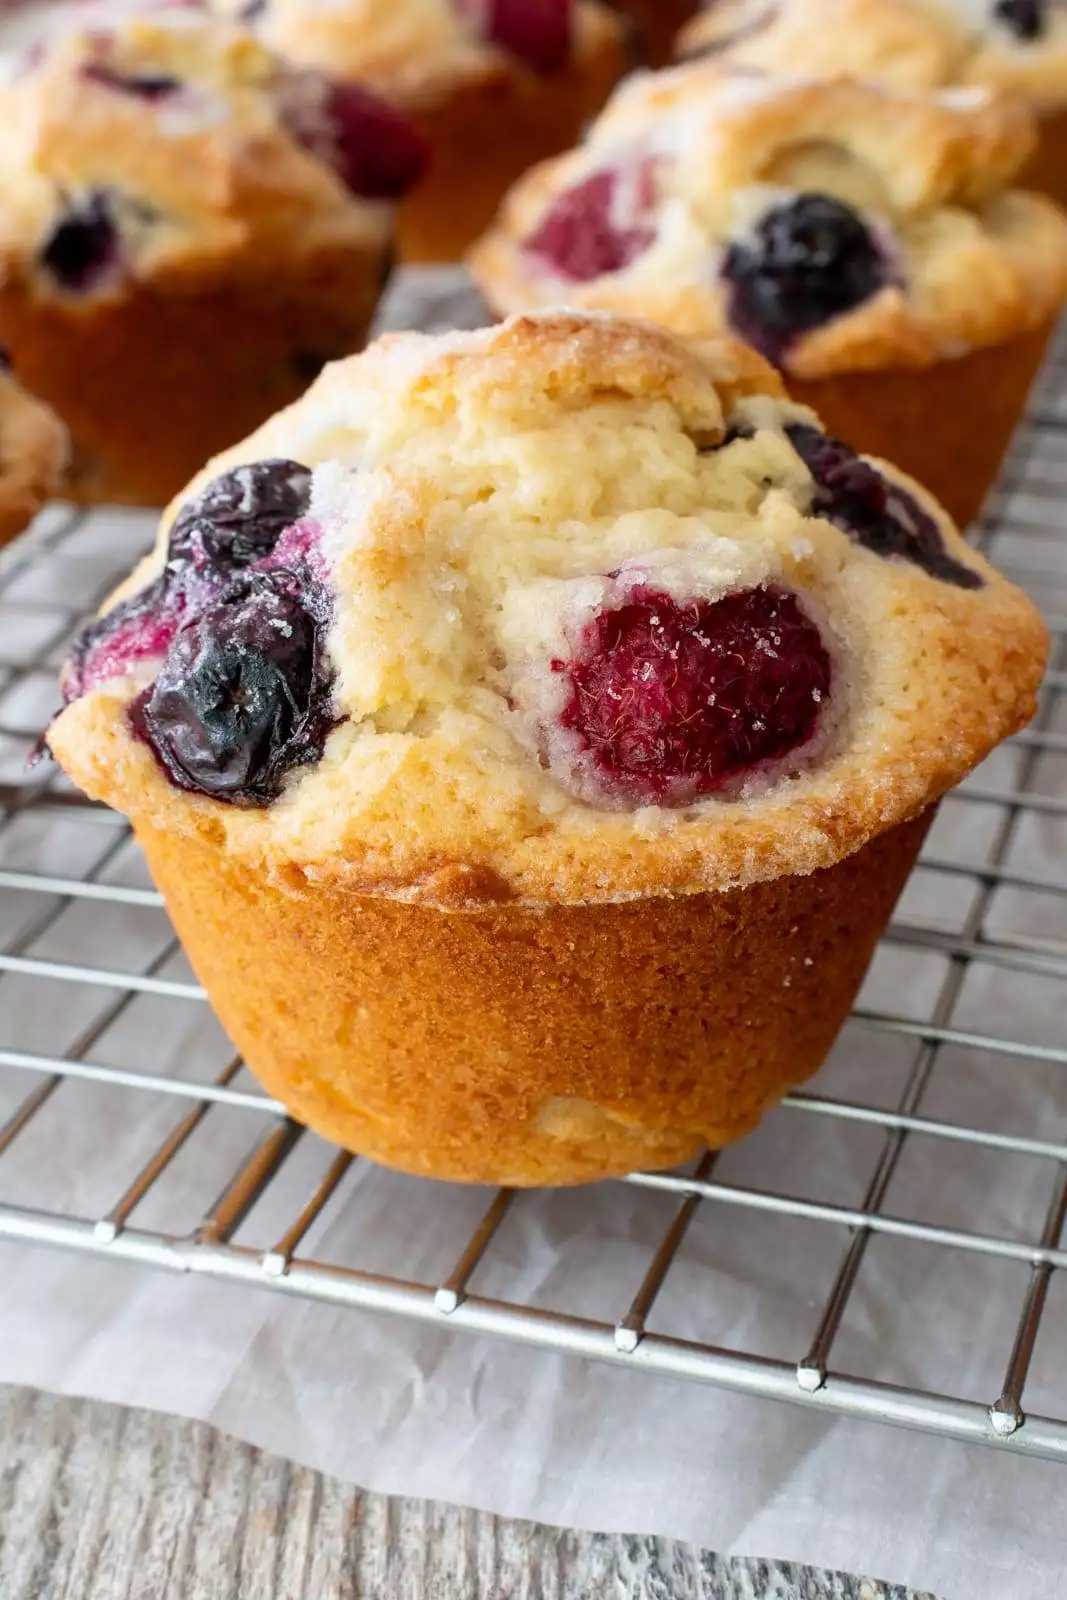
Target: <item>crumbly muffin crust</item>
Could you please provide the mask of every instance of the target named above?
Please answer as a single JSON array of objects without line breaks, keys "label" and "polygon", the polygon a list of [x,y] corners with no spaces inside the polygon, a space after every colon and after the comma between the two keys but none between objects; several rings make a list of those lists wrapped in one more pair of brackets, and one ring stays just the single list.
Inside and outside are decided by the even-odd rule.
[{"label": "crumbly muffin crust", "polygon": [[[806,379],[859,370],[923,366],[1008,339],[1050,321],[1067,291],[1067,221],[1049,201],[1011,189],[1011,180],[1033,148],[1033,124],[1019,101],[976,90],[914,94],[847,79],[820,81],[723,70],[714,59],[632,79],[621,87],[578,150],[534,170],[511,191],[495,225],[471,253],[472,270],[493,306],[507,312],[561,301],[653,317],[685,332],[716,333],[727,327],[731,310],[722,268],[731,244],[749,239],[772,208],[798,195],[814,193],[841,201],[864,223],[886,257],[885,280],[869,297],[801,333],[780,356],[784,370]],[[600,172],[648,172],[655,198],[643,197],[647,245],[619,269],[573,283],[530,244],[560,198]]]},{"label": "crumbly muffin crust", "polygon": [[[725,341],[686,344],[654,326],[603,316],[562,312],[522,317],[474,334],[392,336],[326,372],[301,401],[205,469],[201,482],[238,463],[285,457],[317,469],[312,514],[320,522],[337,605],[328,639],[341,715],[319,764],[295,775],[279,801],[249,811],[175,790],[131,730],[127,712],[144,674],[112,677],[66,707],[48,735],[53,752],[80,787],[156,831],[210,841],[275,885],[315,883],[452,907],[511,901],[584,903],[732,888],[833,865],[879,834],[920,814],[1031,714],[1045,656],[1045,629],[1028,601],[987,566],[916,486],[883,469],[936,519],[946,553],[975,574],[974,587],[943,582],[908,561],[876,556],[813,511],[813,479],[783,429],[814,418],[785,399],[776,376],[751,352]],[[567,622],[596,608],[612,573],[640,571],[664,590],[713,596],[768,584],[795,592],[821,624],[835,656],[835,688],[825,739],[803,770],[731,799],[709,798],[681,808],[608,809],[581,800],[539,759],[528,713],[541,667],[567,647]],[[119,594],[144,586],[162,567],[170,509],[157,548]]]},{"label": "crumbly muffin crust", "polygon": [[10,373],[0,367],[0,544],[6,543],[23,529],[47,499],[56,493],[67,455],[68,446],[65,431],[53,412],[21,387]]},{"label": "crumbly muffin crust", "polygon": [[1067,10],[1055,0],[1039,0],[1024,9],[1034,15],[1034,25],[1009,20],[1013,1],[979,0],[717,0],[683,30],[676,46],[681,56],[704,54],[769,71],[831,75],[846,72],[905,88],[974,85],[1016,91],[1042,112],[1067,105]]},{"label": "crumbly muffin crust", "polygon": [[[432,108],[461,88],[531,75],[515,55],[482,38],[476,25],[474,9],[446,0],[357,0],[272,0],[252,19],[264,44],[294,64],[331,72],[341,79],[360,78],[413,111]],[[577,62],[596,56],[617,37],[619,23],[599,0],[578,0],[574,7],[571,58]],[[248,11],[243,0],[214,0],[216,8],[237,16]]]}]

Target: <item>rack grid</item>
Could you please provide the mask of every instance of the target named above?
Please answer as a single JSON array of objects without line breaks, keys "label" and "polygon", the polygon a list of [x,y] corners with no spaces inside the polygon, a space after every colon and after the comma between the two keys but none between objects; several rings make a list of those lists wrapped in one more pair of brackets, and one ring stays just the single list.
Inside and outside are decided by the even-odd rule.
[{"label": "rack grid", "polygon": [[[324,1260],[313,1245],[359,1159],[324,1148],[303,1190],[292,1175],[294,1154],[309,1138],[217,1047],[174,1064],[148,1052],[122,1063],[100,1047],[146,997],[187,1015],[206,1012],[204,994],[185,968],[157,894],[140,875],[125,820],[80,799],[48,764],[27,773],[24,761],[51,708],[55,666],[79,617],[95,606],[151,536],[150,517],[52,507],[0,560],[0,1119],[0,1237],[257,1287],[262,1291],[527,1343],[532,1346],[1039,1456],[1067,1459],[1067,1402],[1032,1415],[1023,1400],[1041,1330],[1056,1315],[1054,1274],[1067,1265],[1067,1128],[1020,1131],[1017,1122],[929,1091],[959,1081],[959,1059],[1003,1065],[1022,1086],[1028,1072],[1061,1073],[1060,1105],[1067,1114],[1067,1040],[1056,1041],[1067,995],[1067,798],[1056,763],[1067,754],[1067,560],[1058,557],[1067,511],[1067,338],[1058,342],[977,541],[1045,604],[1054,655],[1036,722],[949,801],[953,825],[935,830],[917,874],[919,914],[906,896],[882,947],[916,961],[922,1004],[888,1007],[860,998],[845,1048],[861,1060],[887,1036],[908,1056],[895,1099],[829,1090],[819,1078],[771,1115],[790,1126],[814,1119],[842,1138],[865,1133],[868,1158],[857,1204],[731,1179],[713,1152],[686,1171],[629,1176],[630,1200],[667,1205],[665,1224],[650,1231],[643,1275],[610,1317],[588,1317],[528,1296],[490,1296],[477,1287],[511,1215],[529,1198],[506,1190],[477,1197],[477,1221],[456,1230],[450,1271],[416,1278]],[[1003,1376],[984,1399],[954,1391],[950,1384],[900,1384],[835,1361],[842,1327],[879,1241],[1011,1264],[1020,1276],[1012,1330],[995,1359]],[[663,1323],[667,1289],[696,1215],[762,1214],[773,1228],[798,1219],[832,1235],[830,1283],[789,1357],[685,1336]],[[91,1209],[3,1184],[6,1168],[73,1085],[155,1107],[150,1148],[116,1145],[103,1201]],[[965,1149],[1042,1172],[1041,1205],[1022,1229],[947,1224],[899,1203],[895,1182],[904,1154],[918,1145],[946,1169]],[[167,1180],[221,1110],[239,1120],[244,1140],[218,1191],[190,1225],[167,1215]],[[1034,1038],[971,1023],[961,1000],[977,972],[1044,985]],[[25,1025],[31,994],[37,1011],[70,1023],[62,1039]],[[108,919],[117,913],[132,920],[117,949],[108,949]]]}]

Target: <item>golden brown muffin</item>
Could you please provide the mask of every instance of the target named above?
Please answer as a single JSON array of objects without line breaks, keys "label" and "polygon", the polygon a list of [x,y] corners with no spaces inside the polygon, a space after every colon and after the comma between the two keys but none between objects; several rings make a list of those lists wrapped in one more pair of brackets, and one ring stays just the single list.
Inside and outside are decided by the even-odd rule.
[{"label": "golden brown muffin", "polygon": [[[402,258],[415,261],[455,260],[487,226],[503,193],[528,166],[574,143],[587,119],[599,109],[628,63],[627,29],[599,0],[391,0],[387,6],[376,0],[267,0],[255,9],[254,23],[266,44],[293,63],[368,84],[402,108],[421,130],[434,154],[426,177],[400,210],[399,243]],[[248,11],[242,0],[215,0],[223,9]]]},{"label": "golden brown muffin", "polygon": [[1041,144],[1018,177],[1021,184],[1050,194],[1060,205],[1067,205],[1067,12],[1057,0],[773,0],[716,0],[682,32],[677,45],[680,56],[700,55],[769,72],[834,76],[847,73],[907,90],[974,86],[1016,93],[1028,103],[1040,119]]},{"label": "golden brown muffin", "polygon": [[563,311],[519,318],[474,334],[393,336],[326,372],[303,399],[205,470],[165,517],[158,546],[77,643],[63,676],[67,704],[48,736],[53,753],[84,791],[128,813],[194,964],[226,1027],[261,1081],[318,1131],[374,1158],[432,1177],[511,1183],[568,1183],[676,1161],[747,1131],[766,1105],[817,1068],[841,1025],[939,797],[1031,715],[1047,642],[1034,608],[972,551],[919,485],[827,438],[754,353],[723,340],[688,344],[649,324]]},{"label": "golden brown muffin", "polygon": [[396,196],[417,176],[426,155],[417,134],[397,112],[363,91],[285,69],[243,29],[189,11],[165,9],[59,31],[0,91],[0,336],[29,387],[57,410],[73,434],[69,495],[163,505],[207,455],[232,442],[302,391],[324,361],[360,347],[389,264]]},{"label": "golden brown muffin", "polygon": [[64,429],[53,413],[18,385],[0,354],[0,547],[22,531],[45,502],[56,493],[66,461],[68,445]]},{"label": "golden brown muffin", "polygon": [[856,80],[783,78],[701,62],[634,78],[621,88],[578,150],[534,170],[512,190],[495,225],[470,254],[475,276],[489,303],[502,313],[561,302],[649,316],[686,333],[732,332],[749,340],[784,371],[794,397],[816,406],[826,426],[866,452],[887,456],[927,484],[962,527],[977,515],[1009,441],[1067,288],[1067,220],[1048,200],[1012,188],[1012,178],[1033,148],[1033,120],[1020,101],[978,90],[911,93]]}]

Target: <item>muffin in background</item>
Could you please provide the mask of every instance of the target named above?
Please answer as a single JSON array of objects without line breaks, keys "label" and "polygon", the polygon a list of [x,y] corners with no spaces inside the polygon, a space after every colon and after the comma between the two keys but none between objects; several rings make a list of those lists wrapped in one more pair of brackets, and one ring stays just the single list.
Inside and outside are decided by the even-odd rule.
[{"label": "muffin in background", "polygon": [[623,19],[596,0],[388,0],[347,0],[342,6],[327,0],[267,0],[250,9],[244,0],[214,0],[222,9],[248,16],[266,45],[294,64],[320,71],[342,80],[363,82],[400,107],[419,128],[433,153],[426,177],[401,208],[398,237],[401,256],[408,261],[456,260],[489,223],[504,191],[530,165],[573,144],[629,63],[628,29]]},{"label": "muffin in background", "polygon": [[389,267],[397,199],[420,175],[427,155],[420,137],[399,113],[363,90],[283,67],[247,31],[186,7],[75,19],[27,57],[0,92],[0,335],[25,383],[64,418],[74,442],[67,493],[75,499],[164,504],[206,457],[232,442],[304,390],[324,362],[362,345]]},{"label": "muffin in background", "polygon": [[770,72],[833,76],[846,73],[902,89],[978,87],[1019,94],[1039,119],[1040,142],[1017,177],[1021,186],[1040,190],[1067,207],[1067,8],[1054,0],[850,0],[714,0],[678,37],[677,52],[681,57],[700,56]]},{"label": "muffin in background", "polygon": [[24,529],[45,502],[57,493],[67,458],[68,444],[66,432],[52,411],[28,393],[15,379],[4,354],[0,351],[0,547],[7,543]]},{"label": "muffin in background", "polygon": [[818,1068],[846,1014],[939,798],[1032,713],[1047,641],[1035,609],[974,552],[917,483],[830,440],[754,352],[725,340],[687,344],[658,327],[603,315],[551,311],[469,334],[391,336],[326,371],[303,399],[205,469],[166,514],[157,547],[78,640],[64,673],[65,707],[47,736],[55,756],[84,791],[128,813],[192,961],[230,1035],[267,1089],[322,1134],[372,1158],[430,1177],[511,1184],[566,1184],[679,1161],[747,1132],[770,1102]]},{"label": "muffin in background", "polygon": [[502,313],[561,302],[651,317],[684,333],[732,333],[749,341],[780,368],[794,397],[815,407],[827,428],[864,452],[892,460],[928,486],[962,527],[977,515],[1000,466],[1067,290],[1067,219],[1049,200],[1011,187],[1034,142],[1033,119],[1019,100],[985,91],[898,91],[858,80],[785,78],[699,61],[658,74],[640,74],[622,86],[577,151],[532,170],[510,193],[494,226],[471,251],[472,270],[490,305]]}]

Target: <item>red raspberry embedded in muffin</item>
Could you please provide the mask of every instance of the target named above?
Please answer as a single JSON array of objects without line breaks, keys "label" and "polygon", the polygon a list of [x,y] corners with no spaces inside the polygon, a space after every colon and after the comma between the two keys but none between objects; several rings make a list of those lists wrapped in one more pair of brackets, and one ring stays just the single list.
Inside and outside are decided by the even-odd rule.
[{"label": "red raspberry embedded in muffin", "polygon": [[328,111],[335,130],[335,164],[340,176],[352,192],[366,198],[397,199],[407,193],[423,176],[429,161],[429,147],[422,135],[403,113],[363,88],[353,84],[333,84],[330,91]]},{"label": "red raspberry embedded in muffin", "polygon": [[279,74],[276,89],[280,117],[294,139],[335,170],[350,192],[367,199],[399,199],[423,177],[431,155],[427,141],[405,114],[360,85],[335,83],[312,71],[287,71]]},{"label": "red raspberry embedded in muffin", "polygon": [[536,72],[546,74],[561,70],[569,59],[572,41],[572,0],[489,0],[484,9],[484,29],[489,39],[507,50]]},{"label": "red raspberry embedded in muffin", "polygon": [[793,593],[774,587],[749,589],[711,601],[695,599],[685,604],[649,587],[641,587],[619,608],[602,613],[584,626],[572,661],[553,663],[553,670],[567,675],[569,694],[559,722],[579,738],[606,798],[633,804],[678,805],[733,786],[760,769],[803,749],[814,737],[832,684],[832,662],[820,631]]},{"label": "red raspberry embedded in muffin", "polygon": [[559,197],[524,246],[529,253],[542,258],[558,276],[580,283],[625,269],[651,246],[657,234],[652,222],[656,196],[656,160],[648,157],[632,169],[606,169],[593,174]]}]

